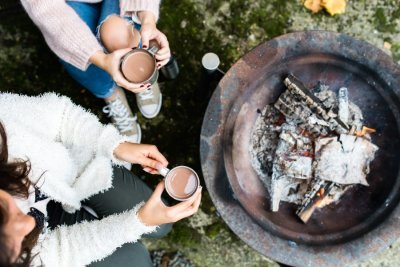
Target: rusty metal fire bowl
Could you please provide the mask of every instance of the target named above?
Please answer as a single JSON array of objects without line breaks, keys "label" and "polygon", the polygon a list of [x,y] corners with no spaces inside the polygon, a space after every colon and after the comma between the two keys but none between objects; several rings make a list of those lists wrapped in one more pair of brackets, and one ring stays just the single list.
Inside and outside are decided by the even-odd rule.
[{"label": "rusty metal fire bowl", "polygon": [[[328,266],[340,266],[360,262],[387,247],[397,239],[400,229],[400,209],[398,205],[400,192],[399,164],[400,156],[400,67],[383,51],[367,43],[342,34],[322,31],[309,31],[292,33],[275,38],[256,47],[236,62],[221,80],[210,101],[203,121],[200,148],[203,174],[212,199],[222,217],[234,232],[248,244],[264,255],[280,262],[296,266],[313,266],[317,264]],[[282,202],[278,212],[270,212],[270,196],[252,166],[249,151],[251,132],[260,111],[268,104],[274,103],[285,88],[282,80],[290,73],[298,77],[310,89],[320,82],[326,83],[335,93],[342,86],[348,87],[350,100],[361,108],[365,123],[377,129],[377,133],[372,136],[372,141],[380,147],[367,178],[370,187],[356,186],[347,192],[340,201],[317,211],[306,225],[295,215],[296,205]]]}]

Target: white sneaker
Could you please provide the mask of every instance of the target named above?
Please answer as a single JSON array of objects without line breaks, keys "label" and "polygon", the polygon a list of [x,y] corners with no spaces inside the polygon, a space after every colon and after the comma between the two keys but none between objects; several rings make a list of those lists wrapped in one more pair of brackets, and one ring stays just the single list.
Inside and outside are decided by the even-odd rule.
[{"label": "white sneaker", "polygon": [[108,117],[110,117],[112,122],[120,132],[122,134],[128,136],[130,141],[136,143],[140,143],[141,139],[141,129],[137,121],[137,116],[132,114],[131,110],[126,99],[123,89],[117,88],[117,96],[114,101],[105,102],[108,104],[103,108],[103,112],[107,114]]},{"label": "white sneaker", "polygon": [[156,82],[148,89],[143,92],[139,93],[136,94],[136,97],[137,105],[140,111],[144,117],[150,119],[156,117],[160,111],[162,104],[162,96],[158,83]]}]

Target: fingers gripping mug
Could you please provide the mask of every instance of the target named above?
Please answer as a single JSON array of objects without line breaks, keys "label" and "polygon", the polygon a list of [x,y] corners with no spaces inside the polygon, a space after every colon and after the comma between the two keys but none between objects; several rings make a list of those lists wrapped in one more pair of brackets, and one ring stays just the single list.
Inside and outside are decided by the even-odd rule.
[{"label": "fingers gripping mug", "polygon": [[184,201],[192,197],[199,187],[200,185],[200,181],[198,176],[196,172],[192,169],[188,167],[184,166],[177,166],[170,170],[167,168],[163,168],[159,170],[159,173],[165,177],[165,188],[167,192],[170,196],[176,200],[180,201]]},{"label": "fingers gripping mug", "polygon": [[158,50],[158,46],[151,46],[148,50],[141,48],[136,48],[132,50],[126,54],[121,58],[120,70],[123,75],[125,79],[132,83],[139,84],[146,84],[148,83],[153,84],[157,81],[159,74],[157,67],[157,63],[155,58],[155,54]]}]

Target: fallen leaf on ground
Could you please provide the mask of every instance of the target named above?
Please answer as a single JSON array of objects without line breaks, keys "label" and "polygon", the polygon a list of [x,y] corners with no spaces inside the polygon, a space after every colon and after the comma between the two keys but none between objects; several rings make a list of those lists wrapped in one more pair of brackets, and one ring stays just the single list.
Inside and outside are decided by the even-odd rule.
[{"label": "fallen leaf on ground", "polygon": [[390,50],[392,46],[392,44],[388,42],[385,41],[383,45],[385,49],[389,49]]},{"label": "fallen leaf on ground", "polygon": [[327,12],[331,15],[341,14],[345,12],[346,5],[346,1],[344,0],[322,0],[321,5],[321,6],[325,8]]},{"label": "fallen leaf on ground", "polygon": [[312,13],[316,13],[320,11],[322,8],[321,4],[321,0],[305,0],[304,5],[306,8],[312,11]]}]

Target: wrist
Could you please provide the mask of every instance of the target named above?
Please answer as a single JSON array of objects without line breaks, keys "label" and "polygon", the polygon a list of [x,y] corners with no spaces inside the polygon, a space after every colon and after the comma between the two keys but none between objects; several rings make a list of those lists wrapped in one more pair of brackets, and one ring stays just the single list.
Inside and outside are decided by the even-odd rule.
[{"label": "wrist", "polygon": [[125,148],[126,147],[128,143],[126,142],[122,142],[124,143],[121,143],[114,149],[113,153],[116,158],[120,160],[124,160]]},{"label": "wrist", "polygon": [[143,206],[138,210],[137,215],[138,220],[144,225],[147,226],[155,226],[150,224],[149,224],[147,220],[147,218],[144,214],[144,212],[145,206]]},{"label": "wrist", "polygon": [[156,17],[151,11],[147,11],[145,10],[143,11],[139,11],[137,14],[138,17],[142,25],[143,24],[152,24],[156,25]]},{"label": "wrist", "polygon": [[143,224],[145,224],[143,220],[143,218],[142,211],[143,213],[142,209],[143,211],[143,206],[141,207],[140,208],[137,212],[136,214],[139,221]]},{"label": "wrist", "polygon": [[90,57],[89,60],[91,63],[104,70],[106,70],[106,63],[107,55],[102,51],[98,51]]}]

